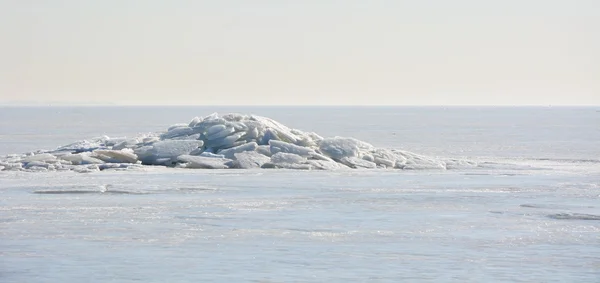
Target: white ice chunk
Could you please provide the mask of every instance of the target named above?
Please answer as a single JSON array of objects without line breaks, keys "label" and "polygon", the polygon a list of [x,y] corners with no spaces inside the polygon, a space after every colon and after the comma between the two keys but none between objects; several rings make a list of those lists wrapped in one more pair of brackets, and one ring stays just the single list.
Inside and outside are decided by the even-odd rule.
[{"label": "white ice chunk", "polygon": [[305,162],[308,160],[304,157],[295,154],[279,152],[273,155],[270,162],[263,164],[262,168],[275,168],[292,169],[309,170],[313,167]]},{"label": "white ice chunk", "polygon": [[146,146],[136,149],[134,153],[138,155],[139,160],[141,160],[143,164],[164,165],[172,165],[168,162],[176,160],[178,156],[188,154],[203,145],[203,141],[173,140],[167,140],[154,143],[150,146]]},{"label": "white ice chunk", "polygon": [[262,168],[268,169],[273,168],[283,169],[302,170],[311,170],[313,169],[312,165],[308,164],[304,164],[286,163],[275,163],[270,162],[263,164]]},{"label": "white ice chunk", "polygon": [[287,153],[292,153],[301,156],[307,157],[317,153],[313,149],[300,146],[289,143],[282,141],[274,140],[270,140],[269,143],[270,145],[270,149],[271,153],[275,154],[280,152]]},{"label": "white ice chunk", "polygon": [[316,153],[310,154],[310,158],[313,159],[325,161],[333,161],[332,159],[324,155],[314,152]]},{"label": "white ice chunk", "polygon": [[465,160],[450,159],[448,160],[444,160],[444,161],[446,165],[446,169],[465,169],[474,168],[478,167],[478,163],[476,162]]},{"label": "white ice chunk", "polygon": [[159,137],[155,137],[151,136],[152,137],[147,137],[143,138],[142,143],[146,145],[154,143],[160,141]]},{"label": "white ice chunk", "polygon": [[245,143],[245,144],[230,148],[221,150],[218,153],[223,155],[225,158],[234,159],[234,155],[241,152],[248,151],[255,151],[258,147],[257,143],[255,142],[248,142],[250,143]]},{"label": "white ice chunk", "polygon": [[194,117],[190,122],[188,125],[188,127],[192,128],[194,127],[202,121],[202,118],[200,117]]},{"label": "white ice chunk", "polygon": [[271,151],[270,150],[270,146],[268,145],[261,145],[257,147],[256,151],[261,154],[266,156],[271,157],[272,155]]},{"label": "white ice chunk", "polygon": [[36,161],[40,161],[44,162],[53,161],[57,159],[56,156],[48,153],[44,153],[42,154],[38,154],[30,156],[23,158],[22,162],[27,163]]},{"label": "white ice chunk", "polygon": [[362,159],[370,162],[374,162],[374,158],[373,155],[367,153],[363,153],[362,155],[361,153],[361,157]]},{"label": "white ice chunk", "polygon": [[247,169],[254,168],[260,168],[266,163],[270,161],[270,158],[254,151],[245,151],[241,152],[237,152],[233,154],[235,159],[233,163],[233,168]]},{"label": "white ice chunk", "polygon": [[92,153],[92,156],[101,160],[105,162],[112,163],[137,163],[138,159],[137,155],[130,149],[125,149],[123,150],[97,150]]},{"label": "white ice chunk", "polygon": [[296,142],[297,145],[305,147],[314,147],[317,145],[315,141],[313,139],[306,135],[301,135]]},{"label": "white ice chunk", "polygon": [[[197,156],[200,156],[214,158],[225,158],[225,156],[221,154],[217,154],[209,152],[202,152],[202,153]],[[192,155],[194,154],[189,154]]]},{"label": "white ice chunk", "polygon": [[23,164],[21,163],[2,163],[2,166],[5,168],[2,170],[7,171],[17,171],[22,169],[23,168]]},{"label": "white ice chunk", "polygon": [[116,170],[114,171],[130,170],[136,168],[141,168],[142,165],[136,164],[116,163],[108,163],[104,164],[98,165],[98,168],[101,170]]},{"label": "white ice chunk", "polygon": [[396,160],[392,160],[386,159],[380,157],[376,157],[375,156],[374,161],[378,166],[382,165],[386,167],[386,168],[395,167],[396,163]]},{"label": "white ice chunk", "polygon": [[226,129],[227,128],[225,125],[221,124],[217,124],[217,125],[212,126],[207,129],[205,135],[210,136],[218,133]]},{"label": "white ice chunk", "polygon": [[247,131],[247,136],[246,134],[247,139],[257,139],[259,137],[259,133],[257,128],[252,128]]},{"label": "white ice chunk", "polygon": [[309,132],[305,134],[310,137],[313,141],[318,142],[324,139],[324,138],[317,134],[313,132]]},{"label": "white ice chunk", "polygon": [[262,145],[268,145],[271,139],[272,140],[277,140],[281,139],[277,136],[276,131],[275,131],[271,129],[267,129],[262,136],[262,137],[259,144]]},{"label": "white ice chunk", "polygon": [[44,172],[49,171],[47,167],[36,166],[32,166],[30,167],[26,167],[27,171],[36,172]]},{"label": "white ice chunk", "polygon": [[248,118],[248,116],[242,114],[236,113],[229,113],[224,115],[221,117],[227,121],[233,122],[236,121],[240,121],[244,120]]},{"label": "white ice chunk", "polygon": [[[414,170],[437,169],[446,169],[446,165],[443,161],[410,152],[398,150],[392,151],[400,157],[395,166],[397,168],[408,170]],[[401,159],[404,158],[404,160]]]},{"label": "white ice chunk", "polygon": [[[269,118],[253,115],[249,118],[262,124],[264,128],[271,130],[272,134],[274,134],[275,139],[285,141],[291,143],[297,143],[297,137],[293,134],[292,134],[290,129],[280,123]],[[263,140],[261,144],[267,144],[269,139],[265,139],[267,140]]]},{"label": "white ice chunk", "polygon": [[249,128],[243,123],[241,122],[230,122],[229,125],[233,127],[235,130],[236,131],[248,131]]},{"label": "white ice chunk", "polygon": [[112,148],[114,150],[121,150],[127,148],[133,148],[137,146],[140,142],[140,140],[136,138],[132,139],[127,139],[119,143],[115,144]]},{"label": "white ice chunk", "polygon": [[161,135],[160,138],[164,140],[165,139],[171,139],[176,137],[192,135],[193,133],[194,135],[194,130],[186,125],[185,126],[181,126],[169,129],[169,131]]},{"label": "white ice chunk", "polygon": [[409,160],[404,166],[402,169],[407,170],[418,170],[437,169],[446,169],[445,164],[442,162],[414,162]]},{"label": "white ice chunk", "polygon": [[315,160],[308,160],[307,163],[308,164],[312,166],[312,168],[322,170],[335,170],[344,169],[348,169],[350,168],[340,163],[334,162],[336,161]]},{"label": "white ice chunk", "polygon": [[[206,140],[211,141],[221,139],[230,135],[235,132],[235,129],[232,127],[225,127],[225,128],[217,132],[210,134],[207,133],[206,137],[205,135]],[[217,125],[212,127],[208,130],[214,129],[212,128],[219,126],[224,126],[222,125]],[[238,138],[241,137],[240,135]]]},{"label": "white ice chunk", "polygon": [[280,140],[292,143],[296,143],[298,142],[298,138],[293,134],[291,132],[282,130],[277,130],[276,133]]},{"label": "white ice chunk", "polygon": [[263,135],[265,135],[264,134],[266,130],[266,126],[263,124],[257,121],[251,120],[247,120],[243,121],[244,125],[249,129],[246,131],[251,131],[254,129],[256,129],[257,135],[256,139],[257,138]]},{"label": "white ice chunk", "polygon": [[171,140],[199,140],[201,136],[200,134],[190,134],[192,135],[179,136],[171,138]]},{"label": "white ice chunk", "polygon": [[345,157],[358,157],[362,150],[370,150],[374,147],[367,143],[358,140],[353,138],[336,137],[334,138],[327,138],[322,140],[319,145],[320,150],[326,155],[336,160],[340,160]]},{"label": "white ice chunk", "polygon": [[272,163],[294,163],[292,164],[299,163],[304,163],[308,160],[306,158],[296,154],[290,153],[279,152],[272,155],[271,160]]},{"label": "white ice chunk", "polygon": [[84,166],[74,166],[72,170],[79,173],[87,173],[100,171],[100,169],[98,165],[94,164],[90,165]]},{"label": "white ice chunk", "polygon": [[377,168],[377,165],[373,162],[368,161],[357,157],[344,157],[340,159],[340,162],[347,166],[351,168],[365,168],[372,169]]},{"label": "white ice chunk", "polygon": [[240,132],[235,134],[218,139],[207,141],[205,145],[208,148],[217,149],[224,148],[228,148],[240,145],[246,142],[242,141],[238,143],[237,141],[245,134],[244,132]]},{"label": "white ice chunk", "polygon": [[42,167],[48,169],[49,165],[48,163],[41,161],[32,161],[27,163],[26,163],[24,167],[26,169],[30,169],[32,167]]},{"label": "white ice chunk", "polygon": [[216,113],[213,113],[203,119],[203,121],[208,121],[212,120],[219,119],[219,117],[218,113],[214,112]]},{"label": "white ice chunk", "polygon": [[127,138],[111,138],[107,140],[106,139],[105,145],[109,147],[112,147],[123,142],[127,140]]},{"label": "white ice chunk", "polygon": [[67,145],[58,148],[54,151],[68,151],[76,153],[81,152],[86,152],[91,151],[102,148],[106,148],[105,143],[105,141],[109,139],[108,137],[101,137],[96,139],[88,140],[84,140],[80,141]]},{"label": "white ice chunk", "polygon": [[177,124],[171,125],[167,130],[167,132],[169,132],[176,129],[184,127],[188,127],[188,124],[179,123]]},{"label": "white ice chunk", "polygon": [[58,158],[68,161],[75,165],[100,164],[105,163],[101,160],[93,157],[91,157],[89,152],[82,152],[84,153],[62,155]]},{"label": "white ice chunk", "polygon": [[177,158],[178,161],[185,162],[187,163],[185,167],[195,169],[226,169],[230,167],[226,164],[231,164],[232,160],[223,158],[216,158],[200,156],[182,155]]},{"label": "white ice chunk", "polygon": [[[387,167],[387,168],[394,167],[399,158],[399,156],[393,152],[389,150],[385,149],[375,149],[372,153],[373,158],[374,158],[373,162],[374,162],[378,165],[383,165]],[[405,160],[405,157],[400,159]]]}]

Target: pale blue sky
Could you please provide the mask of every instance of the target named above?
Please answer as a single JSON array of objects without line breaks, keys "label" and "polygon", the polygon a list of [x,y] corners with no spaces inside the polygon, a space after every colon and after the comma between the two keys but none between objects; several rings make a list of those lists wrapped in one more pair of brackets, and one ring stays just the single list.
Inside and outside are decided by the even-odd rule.
[{"label": "pale blue sky", "polygon": [[178,1],[138,0],[0,0],[0,104],[9,101],[38,102],[145,104],[256,104],[260,105],[307,104],[488,105],[600,105],[600,1],[590,0],[514,0],[492,1],[473,0],[405,1],[250,0]]}]

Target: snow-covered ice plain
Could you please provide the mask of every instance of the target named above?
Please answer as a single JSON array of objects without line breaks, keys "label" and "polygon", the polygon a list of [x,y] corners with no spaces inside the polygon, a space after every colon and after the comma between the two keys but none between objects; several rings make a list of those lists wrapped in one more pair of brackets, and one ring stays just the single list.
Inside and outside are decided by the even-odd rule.
[{"label": "snow-covered ice plain", "polygon": [[600,110],[591,108],[289,107],[71,107],[25,108],[0,108],[0,282],[299,282],[366,282],[600,282]]}]

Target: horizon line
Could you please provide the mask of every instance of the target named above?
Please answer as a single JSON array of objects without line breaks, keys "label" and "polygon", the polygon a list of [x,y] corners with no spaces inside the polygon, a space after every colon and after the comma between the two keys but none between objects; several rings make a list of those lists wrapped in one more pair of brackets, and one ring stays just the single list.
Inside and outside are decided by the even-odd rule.
[{"label": "horizon line", "polygon": [[261,104],[175,104],[138,104],[98,103],[75,103],[71,104],[67,103],[0,103],[0,107],[600,107],[600,104],[370,104],[366,105],[356,104]]}]

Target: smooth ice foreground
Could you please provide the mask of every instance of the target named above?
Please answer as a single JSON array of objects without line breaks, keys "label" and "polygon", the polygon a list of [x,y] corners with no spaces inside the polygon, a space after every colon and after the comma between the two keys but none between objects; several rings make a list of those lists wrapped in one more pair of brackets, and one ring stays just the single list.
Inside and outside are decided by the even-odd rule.
[{"label": "smooth ice foreground", "polygon": [[60,171],[71,170],[79,172],[86,172],[104,170],[124,170],[150,165],[197,169],[260,168],[311,169],[328,170],[357,168],[373,169],[377,168],[400,169],[441,169],[486,167],[486,164],[479,164],[469,161],[449,159],[436,159],[401,150],[378,148],[370,144],[353,138],[341,137],[324,138],[315,133],[291,129],[272,119],[254,115],[228,114],[221,116],[215,113],[203,118],[196,117],[190,123],[172,125],[166,132],[150,134],[133,138],[114,138],[104,137],[82,141],[60,147],[51,151],[40,151],[19,155],[9,155],[0,159],[0,170],[9,171]]}]

